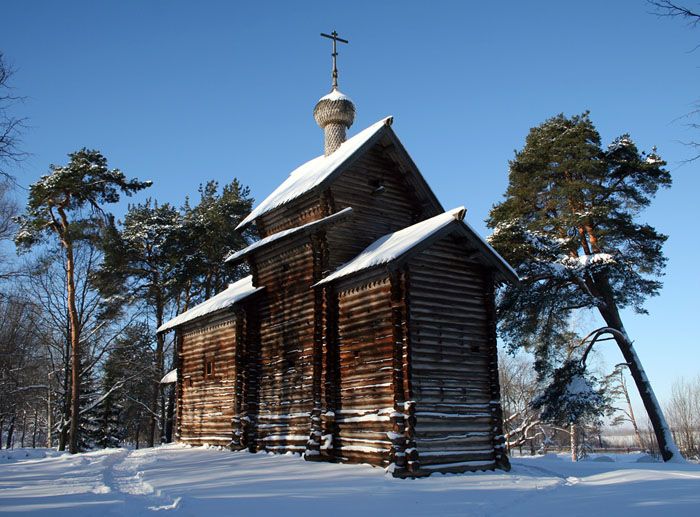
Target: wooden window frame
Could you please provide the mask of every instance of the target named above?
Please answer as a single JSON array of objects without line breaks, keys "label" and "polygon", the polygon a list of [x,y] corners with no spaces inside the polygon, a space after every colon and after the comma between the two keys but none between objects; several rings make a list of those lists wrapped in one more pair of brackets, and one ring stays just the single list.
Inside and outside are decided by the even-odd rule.
[{"label": "wooden window frame", "polygon": [[205,357],[204,366],[204,378],[208,380],[216,378],[216,361],[214,357]]}]

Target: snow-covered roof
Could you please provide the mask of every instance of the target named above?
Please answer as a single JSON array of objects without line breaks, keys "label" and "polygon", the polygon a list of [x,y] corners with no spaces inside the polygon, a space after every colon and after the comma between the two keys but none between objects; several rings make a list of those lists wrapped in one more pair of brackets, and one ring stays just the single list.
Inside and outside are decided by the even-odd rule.
[{"label": "snow-covered roof", "polygon": [[453,223],[458,223],[458,227],[465,231],[496,266],[507,279],[518,282],[518,276],[508,263],[463,219],[467,209],[461,206],[443,213],[382,237],[363,250],[359,255],[339,268],[328,276],[314,285],[318,286],[351,275],[358,272],[392,262],[427,240]]},{"label": "snow-covered roof", "polygon": [[177,369],[174,369],[170,371],[160,380],[160,384],[169,384],[177,382]]},{"label": "snow-covered roof", "polygon": [[252,282],[252,275],[251,275],[229,285],[228,288],[209,299],[182,313],[162,325],[157,329],[157,333],[161,333],[221,309],[229,307],[260,290],[264,288],[254,288]]},{"label": "snow-covered roof", "polygon": [[333,89],[330,93],[324,96],[319,99],[319,102],[323,100],[346,100],[352,102],[350,98],[346,95],[341,92],[337,89]]},{"label": "snow-covered roof", "polygon": [[354,156],[368,141],[384,127],[392,124],[392,117],[387,117],[365,129],[341,144],[339,148],[328,156],[321,155],[303,164],[293,171],[285,181],[266,198],[252,210],[250,214],[238,225],[236,229],[240,229],[251,223],[257,218],[273,209],[291,201],[308,192],[319,185],[348,160]]},{"label": "snow-covered roof", "polygon": [[247,255],[253,251],[263,248],[274,242],[279,241],[280,239],[302,233],[309,230],[335,222],[348,216],[352,213],[352,208],[348,207],[324,218],[305,224],[301,226],[285,230],[275,233],[255,242],[243,249],[230,254],[223,262],[230,262],[238,260]]},{"label": "snow-covered roof", "polygon": [[425,220],[403,229],[381,237],[365,249],[356,257],[316,284],[321,285],[369,268],[389,263],[407,252],[418,244],[456,220],[462,220],[466,211],[465,207],[459,207]]}]

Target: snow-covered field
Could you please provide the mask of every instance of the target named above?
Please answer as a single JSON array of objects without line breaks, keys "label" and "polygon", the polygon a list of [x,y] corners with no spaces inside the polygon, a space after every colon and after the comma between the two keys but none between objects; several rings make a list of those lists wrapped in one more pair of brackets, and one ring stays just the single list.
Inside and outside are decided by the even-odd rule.
[{"label": "snow-covered field", "polygon": [[232,516],[323,515],[328,517],[357,516],[459,515],[586,516],[700,515],[700,466],[637,462],[641,455],[605,457],[573,464],[563,456],[552,456],[514,459],[511,473],[493,472],[458,475],[435,475],[427,479],[401,480],[388,477],[383,470],[363,465],[338,465],[306,462],[297,456],[284,456],[165,445],[161,448],[134,450],[114,449],[71,456],[48,450],[0,451],[0,513],[15,515],[88,516],[126,515],[130,517],[158,512],[187,516]]}]

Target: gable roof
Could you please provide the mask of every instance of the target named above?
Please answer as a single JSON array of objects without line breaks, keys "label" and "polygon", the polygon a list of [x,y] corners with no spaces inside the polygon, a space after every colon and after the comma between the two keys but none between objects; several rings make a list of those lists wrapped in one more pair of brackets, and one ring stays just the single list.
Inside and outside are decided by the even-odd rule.
[{"label": "gable roof", "polygon": [[253,251],[258,251],[267,247],[273,243],[298,235],[310,233],[318,229],[344,220],[352,214],[352,208],[348,207],[335,213],[323,218],[300,226],[275,233],[253,243],[247,247],[231,254],[224,259],[224,263],[229,263],[238,262]]},{"label": "gable roof", "polygon": [[504,280],[517,283],[519,280],[517,274],[503,258],[463,220],[466,211],[465,207],[458,207],[400,230],[381,237],[366,248],[357,256],[314,285],[318,286],[352,275],[361,271],[388,264],[408,255],[421,251],[431,245],[434,241],[452,231],[458,230],[467,236],[480,252],[499,272]]},{"label": "gable roof", "polygon": [[390,127],[394,118],[390,116],[384,118],[355,135],[341,144],[337,150],[328,156],[321,155],[303,164],[290,173],[287,179],[265,199],[255,207],[247,217],[240,222],[236,229],[241,229],[249,225],[256,219],[274,209],[288,203],[313,190],[322,188],[340,174],[349,166],[365,151],[370,148],[384,136],[388,136],[391,142],[400,152],[394,155],[400,155],[405,166],[409,171],[414,171],[418,177],[413,181],[438,210],[443,210],[438,200],[426,182]]},{"label": "gable roof", "polygon": [[157,329],[157,333],[162,333],[206,315],[225,308],[230,307],[236,303],[261,290],[263,287],[257,288],[253,287],[252,280],[252,274],[242,279],[229,285],[228,288],[205,301],[180,314],[162,325]]}]

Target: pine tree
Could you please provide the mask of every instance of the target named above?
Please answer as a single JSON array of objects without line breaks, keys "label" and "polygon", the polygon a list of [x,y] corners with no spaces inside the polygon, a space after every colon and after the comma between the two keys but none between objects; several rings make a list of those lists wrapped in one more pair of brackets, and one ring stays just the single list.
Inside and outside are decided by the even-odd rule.
[{"label": "pine tree", "polygon": [[[113,224],[109,227],[104,240],[105,259],[97,279],[100,289],[112,302],[120,305],[146,302],[146,306],[154,315],[156,329],[163,324],[168,306],[172,302],[176,268],[183,254],[180,240],[181,217],[177,209],[166,203],[161,205],[149,199],[145,203],[130,206],[124,220],[121,231]],[[159,382],[164,373],[164,335],[157,334],[154,359],[155,367],[150,380],[152,384],[152,398],[150,405],[152,413],[150,434],[147,441],[151,447],[156,439],[158,411],[160,407],[161,424],[164,419],[163,409],[164,405],[162,388]]]},{"label": "pine tree", "polygon": [[242,235],[235,228],[251,210],[253,201],[247,187],[242,187],[236,179],[224,187],[218,195],[218,182],[210,181],[200,186],[199,191],[201,198],[197,206],[191,207],[188,200],[183,208],[184,215],[180,241],[187,247],[180,263],[179,275],[185,296],[185,307],[196,301],[204,300],[226,288],[230,282],[240,279],[244,271],[240,267],[232,268],[223,263],[223,259],[229,254],[246,246],[250,233]]},{"label": "pine tree", "polygon": [[487,224],[495,230],[490,242],[516,269],[523,281],[521,287],[506,287],[499,296],[500,331],[505,341],[512,347],[523,347],[535,351],[538,371],[551,370],[553,352],[566,345],[571,315],[577,310],[596,310],[607,324],[594,335],[608,333],[615,339],[629,367],[655,431],[664,459],[670,460],[677,452],[663,415],[622,321],[620,311],[626,307],[645,314],[643,303],[649,296],[657,295],[662,285],[658,278],[662,274],[666,261],[661,249],[666,237],[647,224],[636,221],[640,212],[650,204],[658,189],[671,186],[671,176],[655,150],[648,154],[639,151],[628,134],[616,138],[606,149],[602,149],[600,136],[586,113],[569,118],[559,115],[530,130],[524,147],[510,163],[509,182],[504,201],[493,207]]},{"label": "pine tree", "polygon": [[152,397],[152,380],[155,368],[151,351],[152,331],[146,323],[139,323],[127,327],[120,338],[116,339],[105,363],[102,384],[103,393],[110,393],[103,402],[101,414],[101,437],[100,442],[103,447],[118,447],[130,439],[137,441],[147,422],[151,422],[146,411]]},{"label": "pine tree", "polygon": [[540,411],[540,419],[544,422],[563,427],[569,428],[572,456],[572,461],[577,461],[580,456],[579,430],[585,425],[599,425],[603,416],[612,414],[613,410],[610,399],[605,392],[605,388],[599,385],[598,380],[587,372],[585,366],[575,357],[564,362],[562,366],[554,370],[540,396],[536,397],[532,403],[532,408]]},{"label": "pine tree", "polygon": [[128,195],[150,186],[150,182],[141,182],[135,179],[128,180],[119,169],[108,169],[106,158],[96,150],[82,149],[69,155],[70,161],[66,166],[50,165],[50,174],[43,176],[30,187],[29,197],[24,215],[18,218],[19,230],[14,240],[20,249],[28,249],[50,235],[58,240],[66,256],[66,281],[70,330],[71,361],[72,365],[71,396],[70,452],[78,453],[79,441],[81,330],[76,302],[76,284],[74,251],[76,243],[82,240],[94,240],[105,221],[104,204],[119,202],[121,192]]},{"label": "pine tree", "polygon": [[[145,302],[146,308],[153,312],[156,329],[162,325],[168,313],[183,311],[193,304],[208,298],[227,287],[228,283],[240,278],[243,269],[226,267],[222,261],[229,253],[246,245],[245,239],[234,228],[251,209],[252,203],[248,191],[235,180],[224,186],[220,194],[217,182],[211,181],[200,187],[201,201],[193,208],[188,201],[180,212],[169,204],[161,204],[148,199],[144,204],[130,206],[120,229],[112,223],[103,237],[105,260],[97,281],[102,292],[115,307]],[[147,443],[152,446],[157,438],[157,424],[160,420],[160,441],[167,440],[167,431],[170,427],[163,387],[159,382],[165,372],[166,360],[166,343],[164,334],[157,334],[154,358],[155,366],[152,379],[151,422]]]},{"label": "pine tree", "polygon": [[84,451],[93,449],[100,444],[101,433],[100,410],[101,405],[98,400],[100,396],[99,383],[95,375],[91,370],[81,381],[80,399],[79,438],[78,449]]}]

